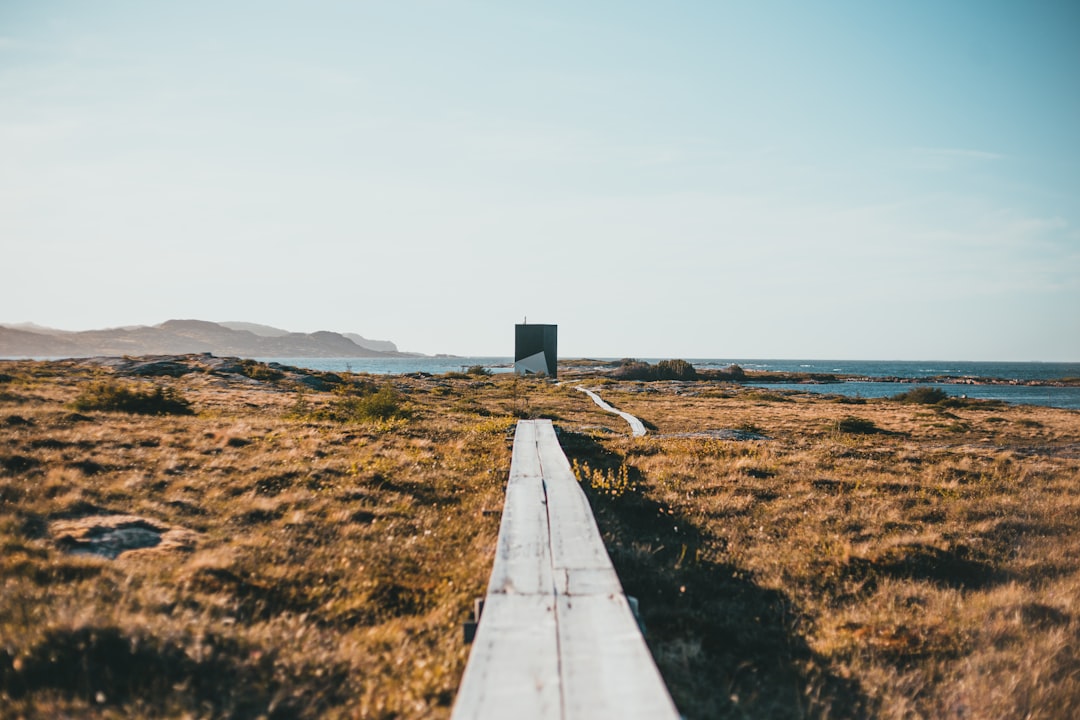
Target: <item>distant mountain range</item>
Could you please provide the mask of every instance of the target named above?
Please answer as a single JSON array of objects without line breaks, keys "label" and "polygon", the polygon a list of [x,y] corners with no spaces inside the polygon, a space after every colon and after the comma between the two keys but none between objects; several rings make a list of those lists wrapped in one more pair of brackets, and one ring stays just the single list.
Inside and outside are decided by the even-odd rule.
[{"label": "distant mountain range", "polygon": [[207,352],[217,355],[266,358],[275,357],[412,357],[418,354],[399,352],[393,342],[370,340],[353,333],[344,334],[335,332],[298,333],[258,324],[241,322],[218,323],[196,320],[170,320],[162,324],[76,332],[57,330],[32,324],[0,325],[0,357],[74,357],[202,353]]}]

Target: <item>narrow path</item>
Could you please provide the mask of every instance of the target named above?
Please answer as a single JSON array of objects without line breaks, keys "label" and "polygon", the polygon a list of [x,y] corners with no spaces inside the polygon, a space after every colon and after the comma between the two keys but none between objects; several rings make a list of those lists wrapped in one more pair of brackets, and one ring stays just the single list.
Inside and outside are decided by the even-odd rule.
[{"label": "narrow path", "polygon": [[576,386],[576,389],[590,396],[597,405],[602,409],[608,412],[618,415],[627,421],[631,428],[632,437],[641,437],[645,435],[647,431],[641,420],[630,414],[615,408],[603,400],[599,395],[592,391],[580,386]]}]

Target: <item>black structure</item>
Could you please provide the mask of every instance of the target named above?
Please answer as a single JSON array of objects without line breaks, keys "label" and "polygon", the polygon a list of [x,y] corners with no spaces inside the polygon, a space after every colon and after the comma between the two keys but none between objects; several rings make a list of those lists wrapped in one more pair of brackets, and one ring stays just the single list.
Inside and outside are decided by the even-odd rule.
[{"label": "black structure", "polygon": [[514,367],[517,374],[543,373],[552,378],[557,377],[557,325],[543,324],[516,324],[515,329],[515,362]]}]

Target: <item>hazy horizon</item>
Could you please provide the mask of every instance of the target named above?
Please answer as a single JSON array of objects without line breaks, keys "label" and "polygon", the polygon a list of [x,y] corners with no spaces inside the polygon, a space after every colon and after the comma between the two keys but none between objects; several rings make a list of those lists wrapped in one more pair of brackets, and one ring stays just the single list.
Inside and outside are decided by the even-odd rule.
[{"label": "hazy horizon", "polygon": [[[679,355],[663,354],[649,355],[626,353],[607,354],[587,353],[569,355],[560,351],[559,360],[593,359],[606,361],[630,358],[648,361],[679,358],[688,360],[733,361],[770,361],[818,363],[837,362],[842,363],[877,362],[975,363],[998,364],[1025,363],[1040,364],[1077,364],[1080,360],[1055,360],[994,358],[981,360],[953,357],[918,357],[900,358],[840,357],[836,356],[822,357],[796,355],[784,357],[716,355]],[[466,358],[513,358],[512,337],[509,345],[498,352],[484,353],[449,353],[436,349],[401,348],[398,344],[398,352],[417,353],[428,356],[443,355]],[[45,330],[65,332],[105,331],[144,327],[148,325],[124,325],[78,329],[70,329],[44,326],[39,323],[0,321],[0,327],[35,327]],[[316,330],[302,331],[278,326],[256,323],[271,329],[304,333],[327,331],[344,334],[355,332],[351,330],[325,327]],[[248,322],[236,320],[209,320],[218,324]],[[367,340],[397,342],[392,338],[374,338],[365,336]],[[171,318],[171,320],[205,320],[196,318]],[[156,327],[167,321],[149,324]]]},{"label": "hazy horizon", "polygon": [[547,3],[534,7],[480,1],[159,3],[10,0],[0,8],[0,320],[76,331],[148,324],[183,318],[252,322],[298,332],[353,332],[415,352],[503,356],[512,354],[513,323],[558,323],[560,356],[1080,362],[1080,54],[1080,4],[1061,1],[873,4],[845,1]]}]

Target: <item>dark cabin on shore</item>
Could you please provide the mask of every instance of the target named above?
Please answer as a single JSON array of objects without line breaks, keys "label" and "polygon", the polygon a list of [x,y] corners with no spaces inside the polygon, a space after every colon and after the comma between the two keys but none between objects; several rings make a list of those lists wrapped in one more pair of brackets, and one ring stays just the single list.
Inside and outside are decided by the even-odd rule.
[{"label": "dark cabin on shore", "polygon": [[514,370],[518,375],[533,374],[544,374],[552,378],[557,378],[557,324],[523,324],[515,325],[515,354]]}]

